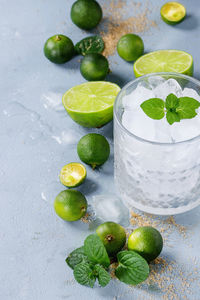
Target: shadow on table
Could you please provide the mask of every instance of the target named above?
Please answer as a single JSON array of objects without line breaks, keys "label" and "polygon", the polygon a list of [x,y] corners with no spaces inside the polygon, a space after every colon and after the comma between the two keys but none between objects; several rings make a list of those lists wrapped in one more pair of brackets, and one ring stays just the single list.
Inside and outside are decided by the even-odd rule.
[{"label": "shadow on table", "polygon": [[198,20],[196,16],[192,15],[187,15],[185,19],[181,23],[176,25],[177,28],[179,29],[186,30],[190,30],[194,29],[198,27]]}]

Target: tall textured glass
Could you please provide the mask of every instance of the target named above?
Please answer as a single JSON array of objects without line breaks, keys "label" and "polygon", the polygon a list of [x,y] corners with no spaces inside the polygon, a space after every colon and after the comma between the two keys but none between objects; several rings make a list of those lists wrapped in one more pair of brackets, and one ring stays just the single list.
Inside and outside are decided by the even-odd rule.
[{"label": "tall textured glass", "polygon": [[180,142],[162,143],[146,140],[128,131],[122,124],[122,116],[124,112],[123,98],[131,93],[139,84],[149,88],[155,78],[159,76],[165,80],[172,78],[176,80],[182,88],[188,87],[200,93],[200,82],[193,78],[183,75],[175,73],[156,73],[141,77],[131,82],[124,87],[118,95],[114,107],[114,163],[115,183],[122,200],[130,207],[134,207],[146,212],[154,214],[167,215],[181,213],[189,210],[200,204],[200,127],[199,130],[199,135],[192,138]]}]

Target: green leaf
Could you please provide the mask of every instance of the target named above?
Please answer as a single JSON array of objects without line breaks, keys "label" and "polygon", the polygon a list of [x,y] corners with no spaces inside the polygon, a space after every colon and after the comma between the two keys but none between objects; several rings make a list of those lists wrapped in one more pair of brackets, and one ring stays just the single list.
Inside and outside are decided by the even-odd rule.
[{"label": "green leaf", "polygon": [[133,251],[122,251],[118,253],[117,258],[118,258],[119,266],[116,268],[115,273],[118,279],[123,282],[127,284],[130,284],[135,285],[140,283],[147,279],[147,278],[149,274],[149,268],[148,264],[144,258],[142,257],[137,253]]},{"label": "green leaf", "polygon": [[162,119],[165,115],[164,109],[165,107],[165,103],[162,99],[156,98],[152,98],[150,99],[145,101],[140,105],[143,110],[147,116],[148,116],[153,119],[158,120]]},{"label": "green leaf", "polygon": [[177,112],[181,120],[182,119],[189,119],[193,118],[197,115],[196,110],[198,107],[199,109],[200,103],[198,101],[192,98],[188,97],[180,97],[179,100],[179,104],[177,108],[176,107],[176,112]]},{"label": "green leaf", "polygon": [[180,118],[179,114],[175,112],[167,111],[166,116],[168,122],[171,126],[174,122],[180,122]]},{"label": "green leaf", "polygon": [[78,264],[82,263],[83,262],[88,262],[88,259],[84,252],[84,246],[81,247],[76,249],[70,253],[66,259],[66,262],[70,268],[74,269],[74,267]]},{"label": "green leaf", "polygon": [[96,278],[92,269],[88,263],[79,263],[81,264],[77,264],[74,269],[74,276],[76,280],[79,284],[88,286],[93,287],[96,280]]},{"label": "green leaf", "polygon": [[83,55],[83,56],[90,53],[102,53],[104,49],[104,43],[101,37],[97,35],[95,36],[93,36],[87,37],[78,42],[75,46],[75,51],[79,54]]},{"label": "green leaf", "polygon": [[176,95],[175,95],[172,93],[168,95],[165,101],[165,107],[168,109],[166,110],[172,111],[176,111],[174,110],[178,107],[179,103],[179,100]]},{"label": "green leaf", "polygon": [[87,237],[84,242],[84,251],[88,258],[90,262],[94,263],[95,264],[100,264],[106,267],[107,267],[110,265],[110,261],[106,250],[102,242],[98,236],[99,235],[93,234]]},{"label": "green leaf", "polygon": [[97,275],[98,281],[101,286],[104,287],[109,283],[111,279],[110,275],[103,267],[99,265],[95,265],[94,269]]}]

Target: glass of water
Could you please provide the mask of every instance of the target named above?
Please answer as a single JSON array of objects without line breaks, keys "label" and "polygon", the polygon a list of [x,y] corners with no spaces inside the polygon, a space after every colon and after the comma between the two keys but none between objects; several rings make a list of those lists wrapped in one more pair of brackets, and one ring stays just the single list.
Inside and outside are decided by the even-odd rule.
[{"label": "glass of water", "polygon": [[185,119],[170,125],[167,121],[165,116],[162,120],[154,120],[149,118],[143,111],[140,106],[142,102],[151,98],[160,98],[164,100],[171,92],[178,97],[190,97],[200,101],[200,82],[192,77],[176,73],[156,73],[154,74],[149,74],[132,81],[125,86],[117,96],[114,107],[114,166],[115,184],[121,198],[128,207],[133,207],[152,214],[167,215],[181,213],[189,210],[200,204],[200,111],[196,111],[198,115],[192,119]]}]

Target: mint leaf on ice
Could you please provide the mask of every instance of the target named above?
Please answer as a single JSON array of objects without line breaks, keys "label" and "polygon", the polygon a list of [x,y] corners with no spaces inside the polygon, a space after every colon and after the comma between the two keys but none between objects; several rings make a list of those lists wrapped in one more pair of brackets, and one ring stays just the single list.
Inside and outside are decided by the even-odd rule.
[{"label": "mint leaf on ice", "polygon": [[188,97],[180,97],[179,100],[179,104],[177,108],[176,107],[176,112],[177,112],[181,120],[182,119],[189,119],[193,118],[197,115],[196,110],[198,107],[199,109],[200,103],[198,101],[192,98]]},{"label": "mint leaf on ice", "polygon": [[145,101],[140,105],[143,110],[147,116],[148,116],[153,119],[158,120],[162,119],[165,115],[164,109],[165,107],[165,103],[162,99],[156,98],[152,98],[150,99]]},{"label": "mint leaf on ice", "polygon": [[170,111],[176,111],[174,110],[178,107],[179,103],[179,99],[172,93],[170,94],[166,97],[165,104],[166,109]]}]

